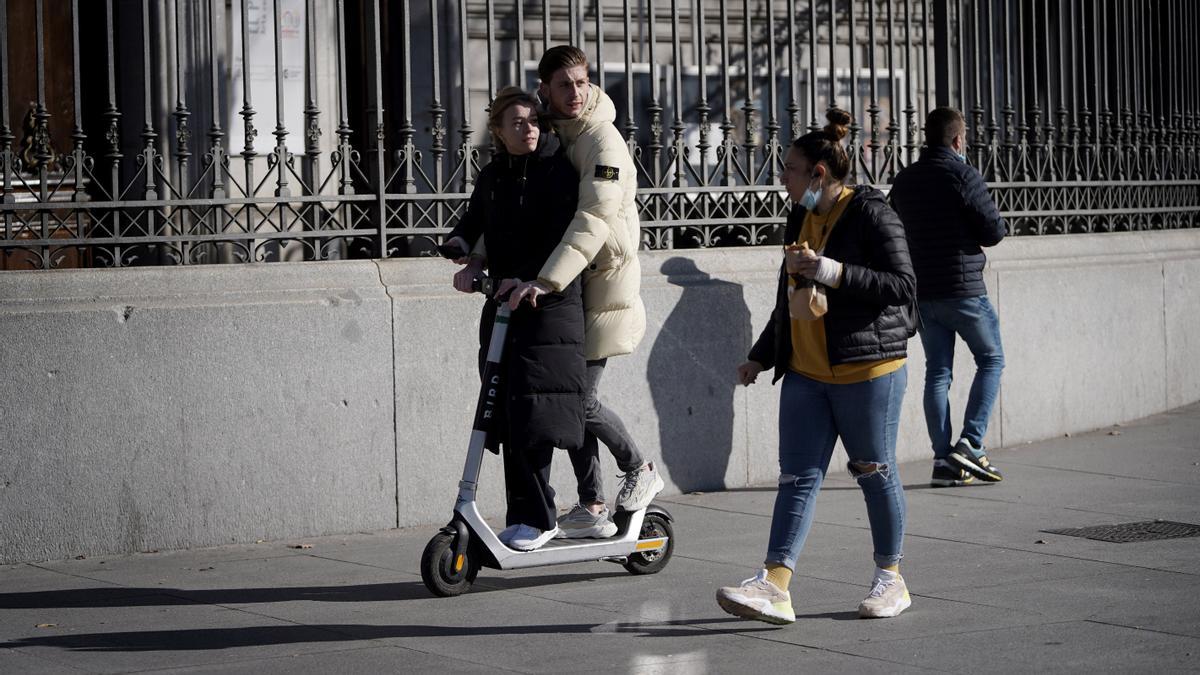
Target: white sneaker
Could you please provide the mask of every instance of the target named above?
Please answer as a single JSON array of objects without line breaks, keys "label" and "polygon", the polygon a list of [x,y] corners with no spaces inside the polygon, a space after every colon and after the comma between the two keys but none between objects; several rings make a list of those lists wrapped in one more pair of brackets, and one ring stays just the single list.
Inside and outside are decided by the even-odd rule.
[{"label": "white sneaker", "polygon": [[860,618],[886,618],[895,617],[911,605],[911,599],[904,580],[898,573],[877,568],[875,574],[869,594],[860,604],[859,611]]},{"label": "white sneaker", "polygon": [[509,541],[516,532],[519,527],[521,527],[519,524],[510,525],[496,535],[503,544],[508,545]]},{"label": "white sneaker", "polygon": [[617,510],[634,511],[642,509],[649,505],[653,498],[664,489],[665,484],[651,461],[641,468],[621,476],[623,481],[615,503]]},{"label": "white sneaker", "polygon": [[555,537],[558,533],[558,528],[544,531],[525,524],[518,524],[515,532],[506,543],[508,547],[521,551],[531,551],[539,548]]},{"label": "white sneaker", "polygon": [[757,620],[775,624],[790,624],[796,620],[790,597],[790,593],[777,587],[766,578],[766,570],[762,569],[756,576],[742,582],[739,586],[723,587],[716,592],[716,599],[723,610],[730,614],[743,618]]},{"label": "white sneaker", "polygon": [[559,538],[608,538],[614,536],[618,530],[617,525],[612,521],[608,506],[603,506],[600,513],[594,514],[581,504],[576,504],[569,512],[558,519]]}]

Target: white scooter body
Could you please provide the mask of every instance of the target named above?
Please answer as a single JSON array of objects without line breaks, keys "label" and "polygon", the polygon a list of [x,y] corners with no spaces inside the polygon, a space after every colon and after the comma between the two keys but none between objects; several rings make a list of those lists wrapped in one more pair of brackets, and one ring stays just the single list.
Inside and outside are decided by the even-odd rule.
[{"label": "white scooter body", "polygon": [[511,311],[505,302],[498,309],[489,345],[484,376],[486,383],[481,395],[454,511],[470,530],[472,538],[489,552],[492,560],[483,562],[485,566],[508,569],[602,560],[625,563],[631,555],[661,550],[669,546],[669,536],[641,537],[643,523],[648,510],[662,514],[669,521],[670,517],[664,509],[653,504],[634,512],[619,512],[614,519],[619,528],[617,535],[606,539],[555,539],[534,551],[518,551],[503,544],[478,511],[476,500],[477,487],[487,439],[486,428],[494,409],[499,379],[498,367],[503,351]]}]

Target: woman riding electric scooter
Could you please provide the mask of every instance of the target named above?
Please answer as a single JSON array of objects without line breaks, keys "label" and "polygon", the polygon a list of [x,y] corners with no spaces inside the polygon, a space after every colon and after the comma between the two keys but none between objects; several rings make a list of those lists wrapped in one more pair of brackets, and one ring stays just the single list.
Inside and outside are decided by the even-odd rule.
[{"label": "woman riding electric scooter", "polygon": [[[507,526],[499,540],[515,550],[536,550],[557,534],[554,492],[548,481],[554,448],[572,449],[582,447],[585,364],[583,353],[584,319],[579,278],[555,294],[537,279],[537,274],[561,239],[576,210],[578,177],[553,133],[540,133],[535,98],[516,87],[507,87],[498,94],[489,113],[489,127],[502,151],[480,172],[465,219],[477,219],[490,276],[498,285],[497,294],[509,293],[508,303],[513,312],[509,326],[502,378],[504,392],[490,430],[491,450],[502,445],[508,503]],[[481,321],[481,349],[488,346],[497,304],[486,302]],[[472,265],[454,278],[457,290],[471,292]]]}]

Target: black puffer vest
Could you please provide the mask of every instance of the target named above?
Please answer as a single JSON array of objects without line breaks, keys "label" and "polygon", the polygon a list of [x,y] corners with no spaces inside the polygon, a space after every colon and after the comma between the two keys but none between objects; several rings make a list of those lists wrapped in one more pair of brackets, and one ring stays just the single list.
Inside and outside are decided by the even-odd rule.
[{"label": "black puffer vest", "polygon": [[[506,442],[515,450],[542,445],[568,449],[580,447],[583,441],[583,400],[585,387],[584,322],[580,280],[576,279],[561,292],[539,297],[536,309],[525,302],[513,312],[508,328],[502,371],[503,410],[491,432],[489,445]],[[468,216],[480,224],[487,246],[489,275],[498,281],[507,277],[533,281],[575,214],[579,179],[553,134],[544,133],[538,151],[524,156],[500,153],[480,173],[469,209],[483,209]],[[491,302],[485,304],[481,319],[480,344],[482,361],[489,343],[497,306]]]}]

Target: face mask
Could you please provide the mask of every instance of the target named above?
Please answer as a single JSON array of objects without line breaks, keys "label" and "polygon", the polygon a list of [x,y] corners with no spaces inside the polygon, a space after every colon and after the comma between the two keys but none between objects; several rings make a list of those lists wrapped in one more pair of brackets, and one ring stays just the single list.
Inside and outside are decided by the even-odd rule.
[{"label": "face mask", "polygon": [[[815,187],[810,185],[810,188],[803,194],[799,203],[805,210],[812,211],[817,205],[820,195],[820,190],[819,186]],[[815,180],[819,177],[816,173],[811,177]]]},{"label": "face mask", "polygon": [[967,163],[967,158],[964,154],[960,153],[956,153],[957,158],[960,162]]}]

